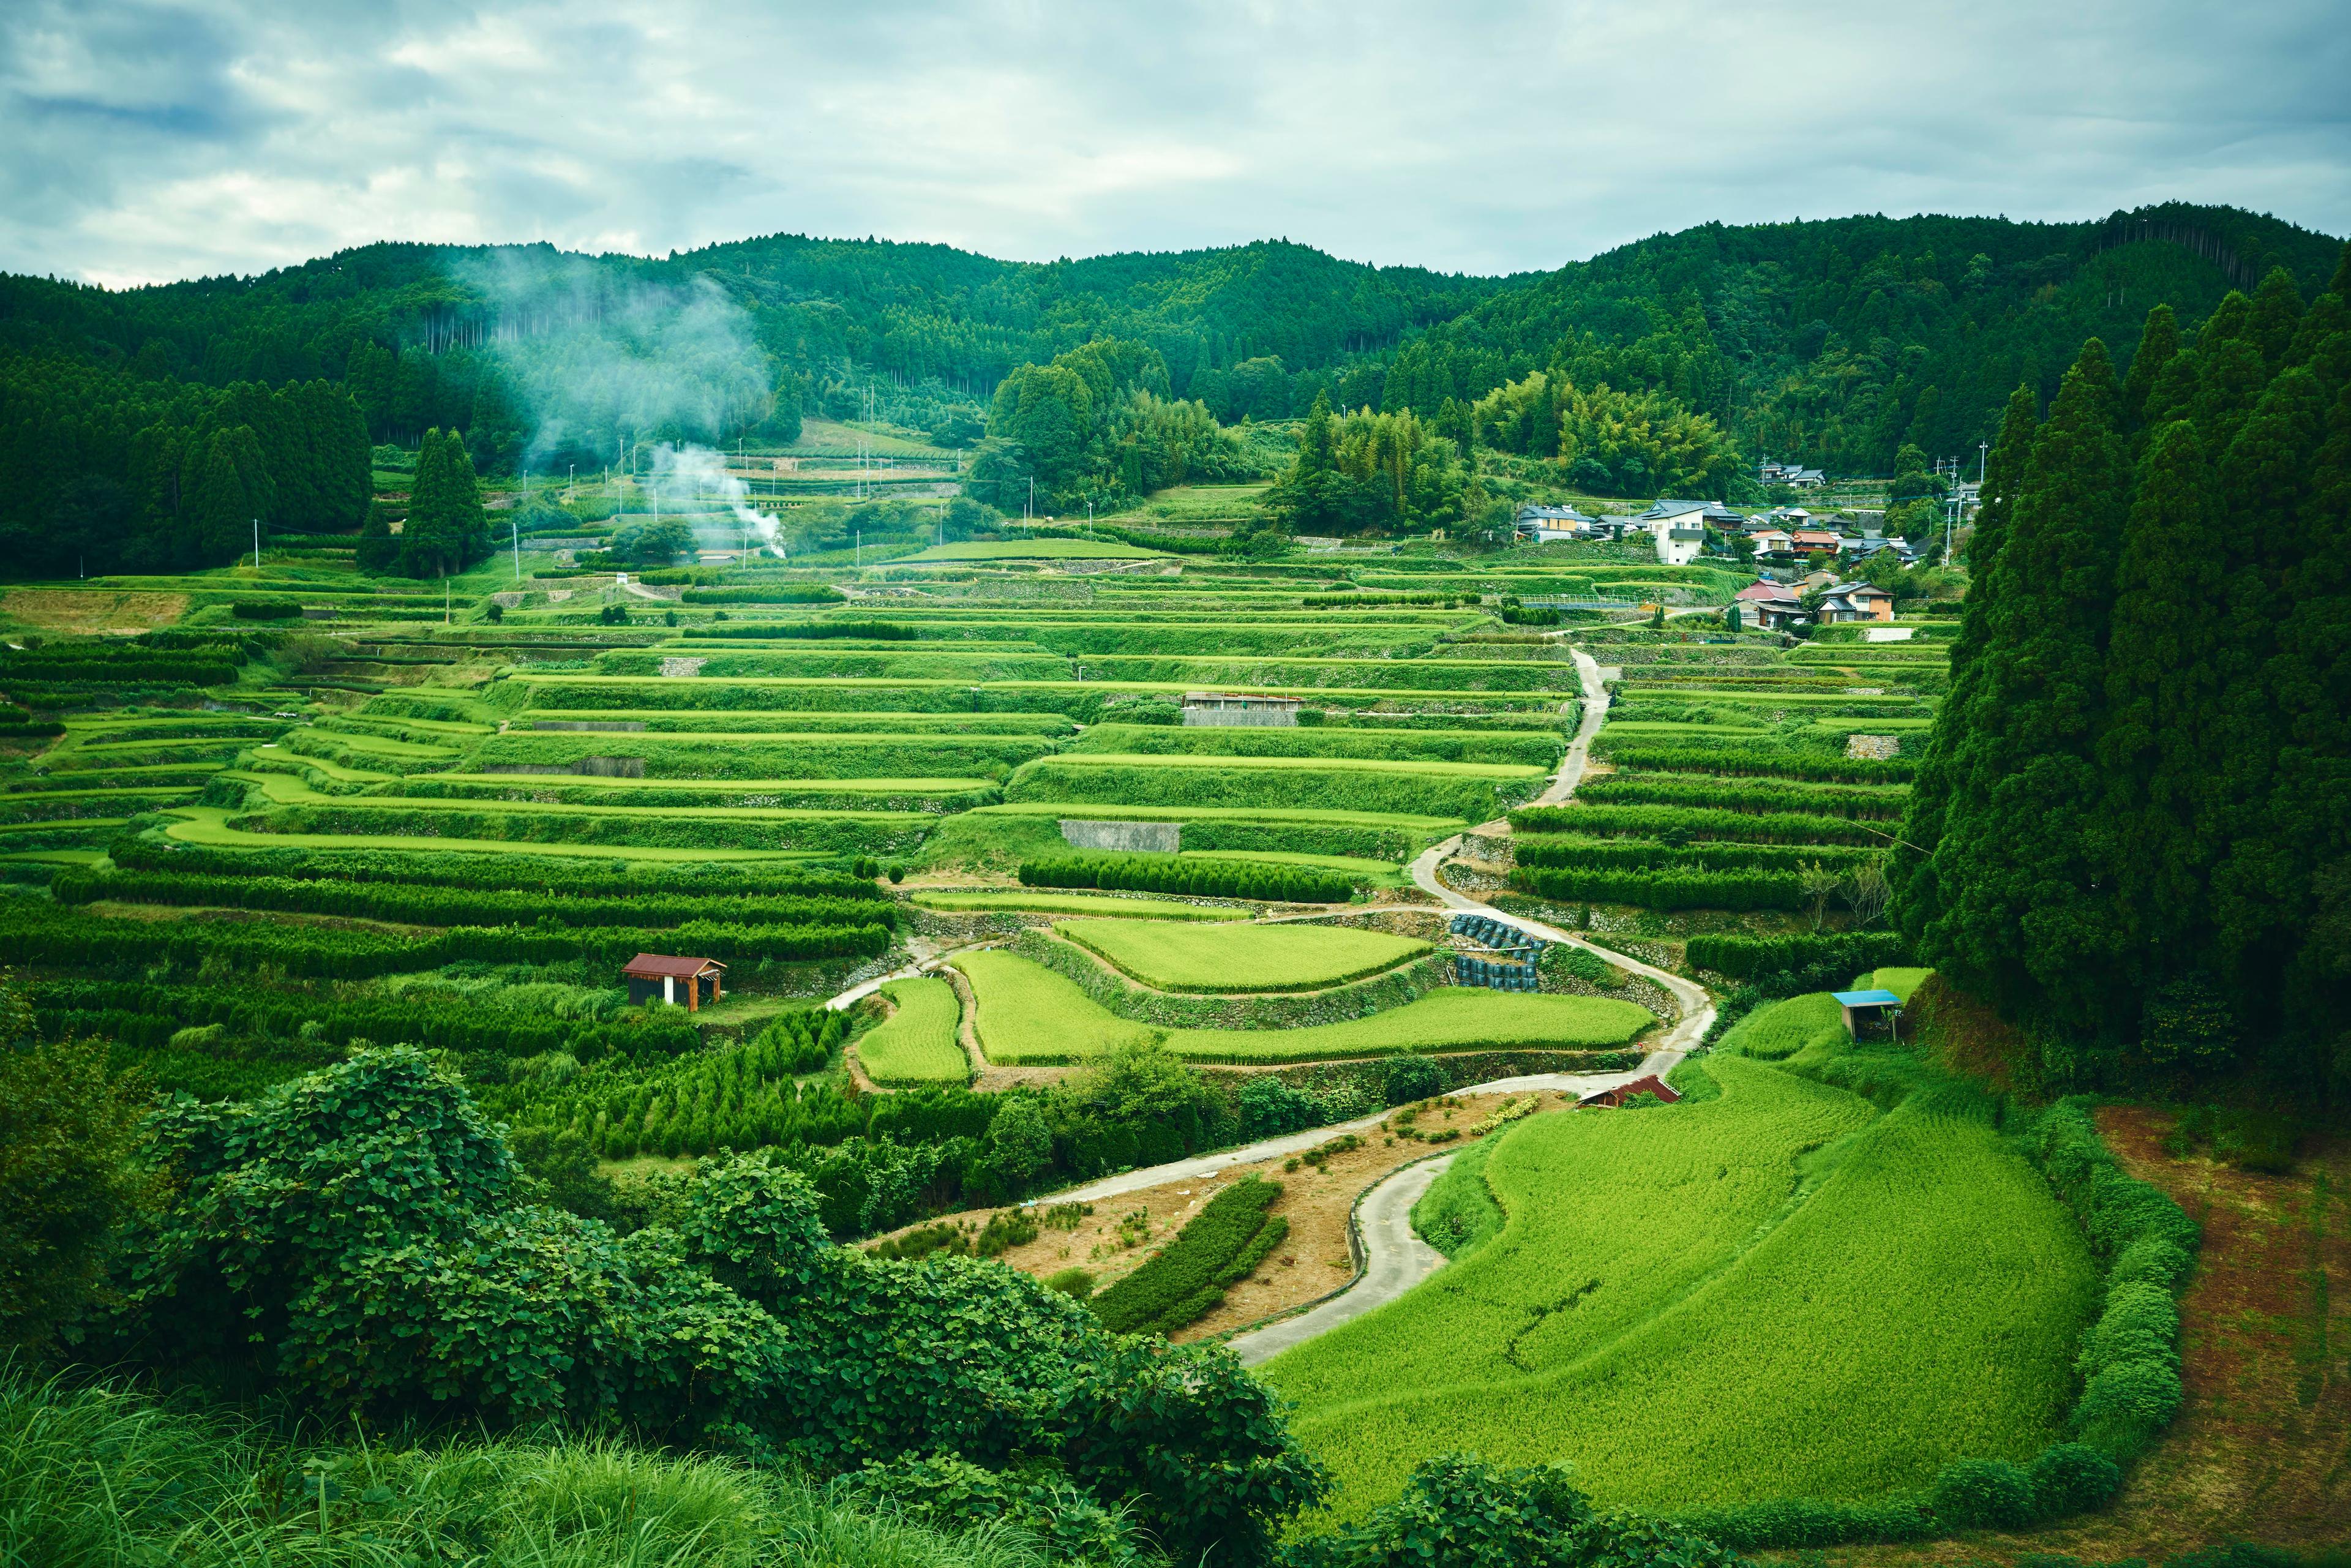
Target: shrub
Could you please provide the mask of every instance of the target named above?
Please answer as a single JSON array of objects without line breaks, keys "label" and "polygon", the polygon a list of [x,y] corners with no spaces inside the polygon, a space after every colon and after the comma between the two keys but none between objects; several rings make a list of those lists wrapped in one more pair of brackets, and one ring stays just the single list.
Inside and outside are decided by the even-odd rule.
[{"label": "shrub", "polygon": [[1386,1103],[1393,1108],[1431,1099],[1443,1092],[1447,1085],[1445,1071],[1439,1063],[1430,1058],[1416,1055],[1404,1055],[1394,1058],[1384,1065],[1384,1092]]},{"label": "shrub", "polygon": [[1314,1099],[1271,1073],[1254,1076],[1239,1089],[1236,1097],[1240,1113],[1245,1135],[1252,1139],[1283,1135],[1313,1126],[1322,1120],[1322,1107]]},{"label": "shrub", "polygon": [[1946,1464],[1937,1475],[1931,1495],[1933,1510],[1944,1524],[1959,1528],[2015,1529],[2032,1523],[2036,1514],[2033,1483],[2023,1470],[2005,1461],[1990,1459],[1962,1459]]},{"label": "shrub", "polygon": [[299,602],[287,601],[259,601],[240,599],[232,602],[232,615],[238,620],[272,621],[299,619],[303,611]]},{"label": "shrub", "polygon": [[2042,1518],[2056,1519],[2102,1507],[2116,1493],[2122,1482],[2122,1469],[2112,1459],[2092,1448],[2077,1443],[2059,1443],[2044,1450],[2032,1464],[2031,1478],[2036,1509]]},{"label": "shrub", "polygon": [[1092,1293],[1094,1287],[1094,1276],[1083,1268],[1064,1269],[1044,1278],[1046,1287],[1081,1301],[1087,1300]]}]

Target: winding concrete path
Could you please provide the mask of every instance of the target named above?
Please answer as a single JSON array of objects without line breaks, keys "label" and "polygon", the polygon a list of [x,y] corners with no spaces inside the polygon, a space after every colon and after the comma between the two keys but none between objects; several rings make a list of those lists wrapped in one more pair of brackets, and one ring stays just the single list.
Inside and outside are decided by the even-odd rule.
[{"label": "winding concrete path", "polygon": [[[1255,1364],[1400,1297],[1442,1266],[1445,1258],[1412,1231],[1410,1211],[1453,1157],[1449,1155],[1394,1170],[1358,1199],[1357,1218],[1364,1256],[1364,1270],[1346,1290],[1294,1316],[1282,1318],[1228,1342],[1245,1364]],[[1582,936],[1501,911],[1443,884],[1437,870],[1461,841],[1458,834],[1419,856],[1410,868],[1414,882],[1449,910],[1479,914],[1548,941],[1578,947],[1621,969],[1654,981],[1675,998],[1682,1014],[1633,1071],[1593,1074],[1536,1073],[1463,1086],[1453,1092],[1566,1092],[1580,1095],[1652,1074],[1664,1076],[1699,1043],[1714,1018],[1713,1001],[1701,986],[1590,942]],[[1178,1180],[1215,1178],[1228,1170],[1287,1158],[1345,1133],[1374,1130],[1389,1113],[1384,1112],[1350,1122],[1261,1141],[1243,1147],[1118,1174],[1039,1198],[1038,1202],[1094,1202]],[[1609,700],[1600,667],[1587,653],[1573,650],[1585,696],[1583,716],[1557,775],[1537,800],[1549,805],[1568,800],[1583,778],[1591,742],[1604,723]],[[946,955],[936,952],[899,971],[861,983],[826,1004],[844,1009],[888,981],[934,967]]]},{"label": "winding concrete path", "polygon": [[1228,1344],[1245,1364],[1254,1365],[1388,1302],[1418,1284],[1445,1262],[1445,1257],[1413,1231],[1410,1211],[1455,1157],[1449,1154],[1395,1170],[1365,1192],[1359,1201],[1356,1217],[1365,1253],[1364,1271],[1348,1290],[1304,1312],[1232,1339]]},{"label": "winding concrete path", "polygon": [[[1344,1291],[1294,1317],[1278,1321],[1228,1342],[1245,1364],[1255,1364],[1387,1303],[1422,1282],[1446,1260],[1411,1229],[1410,1211],[1444,1167],[1449,1156],[1398,1170],[1367,1191],[1357,1212],[1365,1265],[1358,1280]],[[1482,915],[1545,940],[1578,947],[1626,972],[1642,976],[1666,988],[1680,1007],[1682,1015],[1633,1071],[1599,1075],[1538,1074],[1476,1085],[1480,1092],[1568,1088],[1579,1093],[1652,1074],[1663,1077],[1701,1041],[1714,1017],[1713,1001],[1703,988],[1675,975],[1593,944],[1580,935],[1499,910],[1442,883],[1437,870],[1461,841],[1458,835],[1424,852],[1410,867],[1414,882],[1448,909]],[[1571,798],[1585,769],[1591,742],[1604,722],[1609,700],[1598,664],[1579,650],[1573,653],[1585,692],[1584,715],[1557,776],[1537,800],[1546,805]]]}]

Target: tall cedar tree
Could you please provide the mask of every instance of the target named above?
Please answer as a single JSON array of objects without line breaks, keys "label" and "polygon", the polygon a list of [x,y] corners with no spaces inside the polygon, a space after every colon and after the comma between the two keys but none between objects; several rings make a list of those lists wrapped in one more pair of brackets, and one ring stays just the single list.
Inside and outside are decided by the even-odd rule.
[{"label": "tall cedar tree", "polygon": [[2294,864],[2283,845],[2262,830],[2277,780],[2280,736],[2272,706],[2272,661],[2278,653],[2278,628],[2291,614],[2287,585],[2311,552],[2302,520],[2312,499],[2313,468],[2325,435],[2327,411],[2315,377],[2304,369],[2279,375],[2240,426],[2220,466],[2220,483],[2228,499],[2230,565],[2226,609],[2217,661],[2222,684],[2216,748],[2203,774],[2206,801],[2201,832],[2221,851],[2213,880],[2214,945],[2219,956],[2236,969],[2238,993],[2247,1005],[2265,1012],[2274,1006],[2277,980],[2302,938],[2296,914],[2306,903],[2311,866]]},{"label": "tall cedar tree", "polygon": [[[2351,535],[2351,382],[2335,397],[2304,517],[2304,536],[2312,546],[2285,576],[2286,597],[2292,607],[2280,629],[2266,681],[2279,731],[2275,781],[2265,827],[2283,861],[2307,878],[2287,916],[2313,929],[2286,972],[2282,996],[2289,1046],[2313,1069],[2330,1069],[2336,1096],[2351,1087],[2351,949],[2339,939],[2351,911],[2340,903],[2351,891],[2351,568],[2340,543]],[[2326,909],[2328,888],[2335,890],[2337,908]],[[2339,929],[2331,944],[2321,934],[2328,925]]]},{"label": "tall cedar tree", "polygon": [[2260,350],[2267,366],[2273,372],[2281,368],[2299,324],[2303,308],[2301,296],[2289,273],[2283,267],[2274,267],[2264,277],[2254,294],[2248,336]]},{"label": "tall cedar tree", "polygon": [[2137,432],[2147,424],[2149,400],[2158,375],[2180,350],[2181,343],[2174,312],[2168,304],[2158,304],[2149,310],[2121,391],[2122,424],[2126,432]]},{"label": "tall cedar tree", "polygon": [[2199,782],[2209,770],[2220,725],[2219,654],[2227,591],[2226,510],[2215,472],[2190,421],[2165,423],[2151,437],[2123,539],[2105,674],[2108,722],[2098,749],[2107,785],[2105,852],[2120,908],[2120,936],[2144,963],[2137,983],[2152,985],[2196,957],[2210,911],[2205,894],[2215,847],[2199,833]]},{"label": "tall cedar tree", "polygon": [[461,435],[455,430],[427,432],[420,448],[408,518],[402,532],[402,562],[410,575],[421,577],[457,571],[487,554],[486,525],[473,463]]},{"label": "tall cedar tree", "polygon": [[1975,662],[1981,685],[1959,729],[1945,829],[1932,857],[1941,905],[1926,925],[1924,946],[1933,961],[2011,1014],[2046,1013],[2049,1021],[2095,1030],[2105,1019],[2105,974],[2115,956],[2114,918],[2095,860],[2095,833],[2105,794],[2094,753],[2103,712],[2105,642],[2128,488],[2126,451],[2116,427],[2116,382],[2105,344],[2093,338],[2067,374],[2035,443],[1992,573],[1988,645]]},{"label": "tall cedar tree", "polygon": [[1889,861],[1888,872],[1905,929],[1915,946],[1922,939],[1925,925],[1941,906],[1931,854],[1943,833],[1952,781],[1953,746],[1980,690],[1975,664],[1991,638],[1990,621],[1997,598],[1994,568],[2007,537],[2015,498],[2028,465],[2038,424],[2032,389],[2020,385],[2010,397],[1998,441],[1987,458],[1980,503],[1968,550],[1971,581],[1952,656],[1950,680],[1939,722],[1929,738],[1910,797],[1904,827]]}]

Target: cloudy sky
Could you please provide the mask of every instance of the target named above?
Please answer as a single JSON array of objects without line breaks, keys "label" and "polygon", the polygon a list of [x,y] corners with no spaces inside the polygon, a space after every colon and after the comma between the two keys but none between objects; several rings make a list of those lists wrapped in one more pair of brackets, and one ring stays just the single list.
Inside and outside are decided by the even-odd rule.
[{"label": "cloudy sky", "polygon": [[118,284],[266,268],[372,240],[527,241],[650,254],[775,231],[936,241],[1022,259],[1289,236],[1353,258],[1487,272],[1549,267],[1647,234],[1704,223],[1929,211],[2076,219],[2168,197],[2238,204],[2335,235],[2351,232],[2351,47],[2342,0],[2267,0],[2255,7],[2145,0],[1744,4],[1732,0],[1624,0],[1047,5],[1011,0],[716,4],[709,0],[8,0],[0,6],[0,267]]}]

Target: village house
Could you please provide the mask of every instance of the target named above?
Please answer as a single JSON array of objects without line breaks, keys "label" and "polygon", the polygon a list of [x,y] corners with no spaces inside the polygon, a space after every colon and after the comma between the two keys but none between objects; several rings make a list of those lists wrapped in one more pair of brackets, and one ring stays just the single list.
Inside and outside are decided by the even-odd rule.
[{"label": "village house", "polygon": [[1661,500],[1631,521],[1652,533],[1660,562],[1673,566],[1686,565],[1696,559],[1705,542],[1707,516],[1712,504],[1701,501]]},{"label": "village house", "polygon": [[1570,507],[1529,504],[1519,507],[1515,520],[1515,530],[1519,537],[1539,544],[1589,538],[1597,520]]},{"label": "village house", "polygon": [[1826,591],[1816,619],[1823,624],[1861,622],[1891,622],[1894,618],[1894,600],[1892,594],[1865,582],[1838,584]]}]

